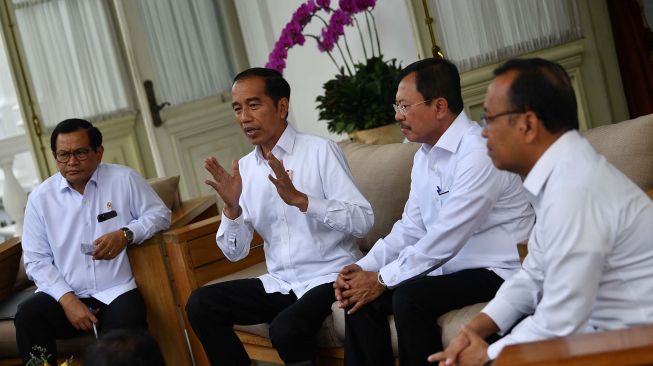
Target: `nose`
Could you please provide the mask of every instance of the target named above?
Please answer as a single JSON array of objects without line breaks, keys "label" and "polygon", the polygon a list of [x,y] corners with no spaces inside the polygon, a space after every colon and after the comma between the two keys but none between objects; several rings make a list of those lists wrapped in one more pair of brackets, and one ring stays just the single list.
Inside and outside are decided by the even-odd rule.
[{"label": "nose", "polygon": [[394,116],[395,120],[395,121],[399,122],[405,120],[406,116],[401,113],[400,111],[396,111]]},{"label": "nose", "polygon": [[238,120],[242,123],[242,122],[246,122],[250,120],[251,120],[251,114],[250,110],[246,107],[244,107],[238,116]]}]

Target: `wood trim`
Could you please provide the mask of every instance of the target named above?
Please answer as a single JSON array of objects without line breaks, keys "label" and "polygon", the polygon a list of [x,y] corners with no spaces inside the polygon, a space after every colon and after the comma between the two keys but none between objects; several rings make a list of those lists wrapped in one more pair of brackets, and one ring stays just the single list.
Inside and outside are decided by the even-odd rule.
[{"label": "wood trim", "polygon": [[497,366],[514,365],[542,366],[547,365],[636,365],[653,364],[653,325],[641,327],[585,334],[580,334],[543,341],[526,343],[508,346],[501,352],[493,365]]},{"label": "wood trim", "polygon": [[13,237],[0,244],[0,301],[12,293],[18,270],[20,258],[22,252],[21,241],[20,237]]}]

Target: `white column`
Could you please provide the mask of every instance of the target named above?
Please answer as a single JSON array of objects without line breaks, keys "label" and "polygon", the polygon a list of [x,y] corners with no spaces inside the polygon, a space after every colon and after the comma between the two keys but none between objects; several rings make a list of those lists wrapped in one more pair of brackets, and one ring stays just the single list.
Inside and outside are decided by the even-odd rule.
[{"label": "white column", "polygon": [[0,166],[4,172],[3,206],[8,214],[15,223],[15,236],[21,236],[22,232],[24,213],[27,202],[27,195],[17,180],[13,172],[13,164],[14,156],[1,158],[0,161]]}]

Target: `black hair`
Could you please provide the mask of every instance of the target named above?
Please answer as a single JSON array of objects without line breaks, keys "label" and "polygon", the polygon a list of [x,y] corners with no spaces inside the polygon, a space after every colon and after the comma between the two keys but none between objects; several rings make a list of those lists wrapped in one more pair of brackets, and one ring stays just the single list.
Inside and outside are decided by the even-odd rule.
[{"label": "black hair", "polygon": [[264,79],[265,84],[264,91],[265,95],[269,97],[274,101],[275,105],[283,98],[290,99],[290,93],[291,89],[289,84],[283,77],[281,73],[273,69],[256,67],[245,70],[236,75],[233,81],[233,83],[239,80],[251,77],[258,77]]},{"label": "black hair", "polygon": [[560,64],[540,58],[531,58],[527,59],[513,59],[494,70],[495,77],[514,70],[517,74],[510,87],[508,97],[513,109],[519,111],[533,111],[542,122],[545,128],[551,133],[555,133],[579,128],[577,109],[577,103],[570,77]]},{"label": "black hair", "polygon": [[453,63],[448,60],[439,58],[429,58],[412,63],[401,70],[397,78],[397,83],[411,73],[416,71],[416,90],[423,96],[424,100],[431,100],[442,97],[447,100],[449,110],[455,114],[459,114],[463,109],[463,102],[461,93],[460,76],[457,68]]},{"label": "black hair", "polygon": [[83,119],[67,119],[57,124],[51,135],[51,149],[53,153],[56,153],[56,143],[58,135],[64,133],[69,133],[84,129],[87,131],[89,139],[90,146],[93,151],[97,151],[97,148],[102,145],[102,133],[88,121]]},{"label": "black hair", "polygon": [[148,334],[144,330],[138,329],[117,329],[108,332],[104,335],[96,342],[87,347],[83,356],[83,366],[135,366],[166,365],[160,348],[156,341]]}]

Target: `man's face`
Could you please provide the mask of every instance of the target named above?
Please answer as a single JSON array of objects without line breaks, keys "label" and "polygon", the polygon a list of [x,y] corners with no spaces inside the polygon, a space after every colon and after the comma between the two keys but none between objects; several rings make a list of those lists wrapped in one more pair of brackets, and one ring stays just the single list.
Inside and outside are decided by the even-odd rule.
[{"label": "man's face", "polygon": [[488,119],[487,125],[483,130],[483,135],[487,140],[488,155],[492,160],[494,165],[499,169],[518,173],[522,173],[521,167],[524,153],[521,149],[523,140],[520,134],[520,123],[519,119],[523,117],[523,113],[519,113],[519,111],[514,111],[509,99],[508,95],[512,82],[516,75],[513,71],[499,76],[489,85],[484,104],[485,115]]},{"label": "man's face", "polygon": [[[62,175],[74,189],[83,192],[85,186],[88,181],[101,161],[103,152],[102,146],[98,147],[96,152],[91,149],[88,133],[84,128],[76,131],[68,133],[62,133],[57,136],[55,158],[59,170]],[[69,159],[67,162],[60,162],[61,158],[56,157],[68,155]]]},{"label": "man's face", "polygon": [[274,146],[283,132],[286,126],[285,117],[288,110],[288,101],[284,98],[275,104],[273,100],[264,93],[265,84],[264,79],[257,77],[249,77],[235,82],[232,88],[232,106],[238,123],[251,143],[255,145],[259,145],[267,150],[271,150]]},{"label": "man's face", "polygon": [[396,94],[396,105],[406,107],[406,116],[398,110],[395,114],[395,119],[401,127],[401,131],[409,141],[413,142],[426,143],[434,145],[443,133],[441,126],[437,119],[435,101],[428,103],[423,103],[424,99],[422,95],[416,88],[416,73],[414,72],[404,77],[399,83]]}]

